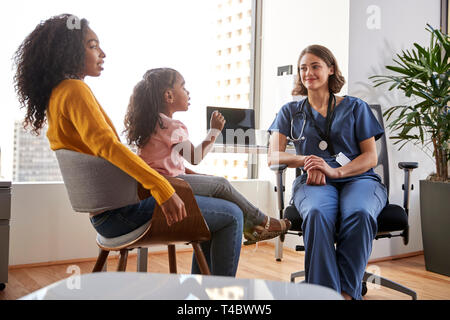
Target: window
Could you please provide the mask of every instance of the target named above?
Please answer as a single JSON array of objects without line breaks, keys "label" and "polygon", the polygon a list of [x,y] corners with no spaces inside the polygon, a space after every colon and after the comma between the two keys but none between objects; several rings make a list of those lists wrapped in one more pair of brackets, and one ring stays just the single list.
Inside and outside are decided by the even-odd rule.
[{"label": "window", "polygon": [[[251,71],[250,66],[250,52],[242,49],[251,47],[251,19],[243,19],[251,9],[253,0],[194,0],[190,1],[172,0],[153,2],[134,0],[104,10],[104,3],[76,1],[62,3],[58,0],[42,0],[38,2],[23,0],[11,3],[8,8],[9,14],[0,19],[0,29],[12,30],[2,42],[0,54],[0,85],[8,90],[7,94],[2,93],[3,105],[8,107],[0,110],[0,176],[17,181],[47,181],[60,179],[53,152],[49,149],[44,130],[39,138],[19,129],[24,113],[20,108],[11,80],[14,73],[10,60],[18,46],[40,21],[45,20],[53,14],[68,12],[89,20],[91,28],[97,33],[106,56],[103,74],[98,78],[86,78],[86,82],[92,89],[97,99],[110,117],[119,133],[123,131],[123,120],[133,87],[147,69],[165,66],[176,68],[184,77],[191,97],[190,111],[182,113],[176,113],[174,117],[184,122],[188,128],[193,143],[200,143],[206,134],[206,105],[244,108],[249,108],[250,84]],[[195,171],[220,175],[230,178],[246,178],[248,158],[246,154],[220,154],[210,153],[200,165],[192,168]],[[196,7],[203,7],[201,11],[191,10]],[[54,8],[50,14],[48,8]]]},{"label": "window", "polygon": [[[251,10],[252,4],[252,0],[238,0],[234,1],[228,0],[226,10],[218,11],[219,19],[226,21],[221,27],[222,32],[227,32],[229,35],[226,40],[217,39],[217,50],[226,50],[227,54],[217,57],[217,65],[225,64],[224,72],[214,75],[227,85],[221,87],[220,95],[217,94],[213,105],[224,107],[248,108],[252,107],[249,100],[251,88],[249,80],[252,74],[250,67],[251,51],[242,49],[246,48],[250,48],[252,41],[251,37],[252,23],[251,19],[243,19]],[[248,155],[244,154],[220,154],[210,153],[198,167],[191,168],[196,171],[224,176],[229,179],[244,179],[248,177]]]}]

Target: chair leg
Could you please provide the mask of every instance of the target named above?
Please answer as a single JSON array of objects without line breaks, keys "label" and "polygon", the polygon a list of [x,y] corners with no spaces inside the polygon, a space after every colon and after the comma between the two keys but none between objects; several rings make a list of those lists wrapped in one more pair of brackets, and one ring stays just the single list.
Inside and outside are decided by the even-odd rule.
[{"label": "chair leg", "polygon": [[126,270],[127,261],[128,253],[128,249],[124,249],[120,250],[120,256],[118,265],[117,270],[118,272],[122,271],[122,272]]},{"label": "chair leg", "polygon": [[201,272],[204,275],[209,275],[211,274],[203,252],[199,243],[195,242],[194,242],[190,244],[192,244],[195,254],[195,256]]},{"label": "chair leg", "polygon": [[175,245],[169,243],[168,248],[169,265],[169,269],[170,273],[177,273],[177,269],[176,254]]},{"label": "chair leg", "polygon": [[109,254],[109,251],[103,250],[101,248],[95,265],[92,272],[101,272],[103,269],[107,258]]},{"label": "chair leg", "polygon": [[138,248],[137,251],[137,272],[147,272],[148,256],[148,248]]}]

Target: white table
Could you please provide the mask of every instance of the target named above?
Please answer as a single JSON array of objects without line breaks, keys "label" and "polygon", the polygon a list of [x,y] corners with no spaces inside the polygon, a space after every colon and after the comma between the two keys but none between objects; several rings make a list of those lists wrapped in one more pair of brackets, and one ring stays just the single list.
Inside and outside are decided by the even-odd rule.
[{"label": "white table", "polygon": [[101,300],[216,300],[342,300],[342,296],[333,290],[322,286],[307,284],[301,284],[253,279],[240,279],[229,277],[192,275],[127,272],[99,272],[70,277],[43,288],[21,298],[21,300]]}]

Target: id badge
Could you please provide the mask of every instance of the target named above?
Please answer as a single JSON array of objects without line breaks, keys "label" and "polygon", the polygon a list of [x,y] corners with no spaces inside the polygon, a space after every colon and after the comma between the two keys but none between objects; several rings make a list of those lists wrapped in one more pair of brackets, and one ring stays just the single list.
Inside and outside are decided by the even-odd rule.
[{"label": "id badge", "polygon": [[352,161],[341,152],[340,151],[336,157],[336,161],[342,166],[343,166],[351,162]]}]

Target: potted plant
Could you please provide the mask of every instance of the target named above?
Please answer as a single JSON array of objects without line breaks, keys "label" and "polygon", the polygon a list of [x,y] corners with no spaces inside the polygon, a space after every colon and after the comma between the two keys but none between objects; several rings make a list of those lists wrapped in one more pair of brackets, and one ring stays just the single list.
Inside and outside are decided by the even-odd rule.
[{"label": "potted plant", "polygon": [[412,50],[403,51],[393,60],[396,65],[385,67],[394,74],[372,76],[375,87],[385,84],[390,84],[389,90],[398,89],[404,92],[405,96],[412,99],[415,104],[389,107],[384,113],[386,120],[393,119],[387,126],[395,132],[391,139],[397,140],[393,144],[401,144],[399,150],[407,143],[421,144],[424,151],[431,150],[436,166],[436,172],[420,182],[420,204],[423,241],[426,269],[450,276],[450,191],[449,174],[450,144],[449,140],[450,132],[450,45],[449,36],[427,24],[426,30],[430,32],[430,47],[423,47],[415,42]]}]

